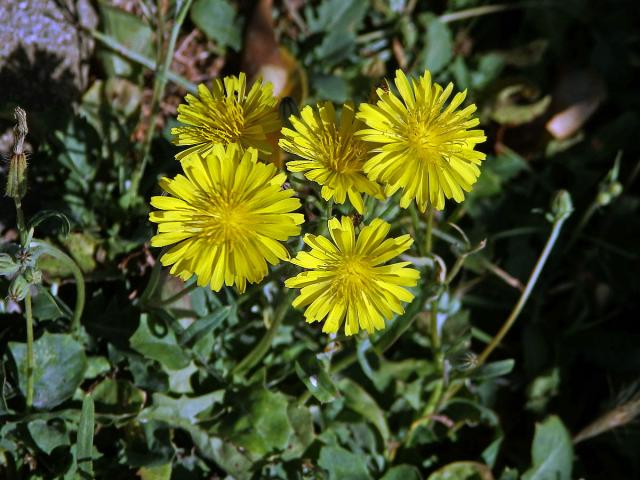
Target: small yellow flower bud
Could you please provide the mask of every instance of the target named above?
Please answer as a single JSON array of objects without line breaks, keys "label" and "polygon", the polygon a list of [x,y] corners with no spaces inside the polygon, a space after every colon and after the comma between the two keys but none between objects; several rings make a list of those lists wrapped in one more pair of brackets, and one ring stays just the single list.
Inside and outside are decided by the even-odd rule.
[{"label": "small yellow flower bud", "polygon": [[17,275],[11,282],[8,291],[8,298],[16,302],[22,301],[26,296],[29,290],[29,282],[21,275]]}]

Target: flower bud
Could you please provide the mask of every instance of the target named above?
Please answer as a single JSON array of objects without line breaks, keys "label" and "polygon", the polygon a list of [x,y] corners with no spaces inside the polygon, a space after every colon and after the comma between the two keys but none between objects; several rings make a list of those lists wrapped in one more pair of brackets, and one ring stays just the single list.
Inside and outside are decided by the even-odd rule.
[{"label": "flower bud", "polygon": [[551,207],[551,211],[550,220],[554,222],[564,221],[570,216],[573,211],[573,206],[571,197],[568,191],[564,190],[559,190],[555,195],[552,201]]},{"label": "flower bud", "polygon": [[620,182],[615,181],[608,185],[607,192],[608,193],[614,198],[618,196],[622,193],[623,189],[622,184],[621,186]]},{"label": "flower bud", "polygon": [[612,200],[612,195],[606,192],[600,192],[596,197],[596,202],[598,206],[605,206],[609,204]]},{"label": "flower bud", "polygon": [[23,300],[26,296],[29,290],[29,283],[22,275],[18,275],[11,281],[8,292],[8,295],[10,299],[16,302]]},{"label": "flower bud", "polygon": [[20,200],[25,196],[27,184],[26,178],[27,164],[26,155],[23,153],[19,154],[15,154],[10,158],[8,170],[5,194],[9,197]]},{"label": "flower bud", "polygon": [[29,267],[24,271],[23,275],[24,277],[29,283],[34,284],[40,284],[42,281],[42,272],[39,270]]},{"label": "flower bud", "polygon": [[19,265],[9,254],[5,253],[0,253],[0,275],[6,276],[10,276],[16,273],[19,269]]}]

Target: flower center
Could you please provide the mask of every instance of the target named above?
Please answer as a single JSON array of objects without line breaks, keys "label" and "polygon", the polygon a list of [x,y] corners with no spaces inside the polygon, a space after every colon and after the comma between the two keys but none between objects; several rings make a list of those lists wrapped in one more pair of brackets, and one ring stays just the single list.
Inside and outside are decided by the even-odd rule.
[{"label": "flower center", "polygon": [[193,230],[213,243],[217,245],[225,243],[232,247],[239,239],[246,238],[249,228],[252,224],[251,214],[244,203],[235,199],[229,199],[224,195],[219,193],[205,199],[200,199],[199,206],[199,213],[194,215],[190,225]]},{"label": "flower center", "polygon": [[336,267],[338,274],[334,283],[334,286],[343,298],[348,298],[359,297],[362,290],[369,287],[374,275],[371,266],[359,256],[345,256],[341,262]]},{"label": "flower center", "polygon": [[245,125],[244,107],[238,103],[237,98],[217,101],[212,113],[211,129],[210,136],[213,141],[225,143],[235,143],[239,140],[243,133]]},{"label": "flower center", "polygon": [[340,174],[352,173],[361,171],[367,150],[363,142],[357,140],[351,137],[343,138],[333,129],[329,131],[323,131],[320,137],[320,149],[322,153],[321,157],[326,167],[333,172]]}]

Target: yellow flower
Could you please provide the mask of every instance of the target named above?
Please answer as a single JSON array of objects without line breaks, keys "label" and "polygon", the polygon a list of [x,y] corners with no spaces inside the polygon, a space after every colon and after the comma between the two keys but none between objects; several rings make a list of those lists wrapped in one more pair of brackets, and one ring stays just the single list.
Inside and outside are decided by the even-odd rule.
[{"label": "yellow flower", "polygon": [[364,170],[372,180],[384,183],[388,196],[402,188],[401,206],[406,209],[414,198],[420,210],[425,212],[428,202],[437,209],[443,209],[445,196],[461,203],[464,199],[464,191],[469,192],[480,174],[479,165],[486,155],[473,149],[486,140],[483,130],[471,130],[480,123],[478,119],[472,116],[477,107],[473,104],[457,111],[466,96],[466,92],[457,93],[446,107],[445,103],[452,93],[453,87],[451,83],[443,90],[441,86],[432,82],[428,70],[420,79],[409,81],[403,72],[398,70],[394,79],[400,98],[393,92],[377,89],[379,99],[376,105],[362,104],[357,117],[370,127],[357,133],[365,140],[379,144],[374,155],[364,164]]},{"label": "yellow flower", "polygon": [[364,226],[357,237],[350,217],[343,217],[341,222],[334,218],[328,221],[329,230],[333,243],[323,236],[305,235],[304,242],[312,248],[309,252],[301,251],[291,262],[308,270],[286,281],[285,285],[290,288],[301,288],[300,294],[293,302],[294,307],[307,307],[304,315],[308,323],[325,320],[323,332],[336,333],[346,316],[345,332],[348,336],[357,333],[360,328],[371,332],[385,328],[385,319],[391,319],[393,313],[400,314],[404,312],[402,302],[410,302],[415,297],[405,287],[416,286],[420,273],[412,268],[407,268],[410,262],[401,262],[388,265],[382,265],[408,249],[413,242],[409,235],[385,239],[391,226],[380,219],[374,219],[368,226]]},{"label": "yellow flower", "polygon": [[300,234],[300,224],[304,222],[303,214],[290,213],[301,206],[291,189],[283,190],[282,186],[286,178],[284,174],[277,174],[275,166],[258,162],[255,148],[244,151],[237,145],[215,145],[206,157],[192,155],[182,161],[183,175],[179,174],[173,179],[163,178],[159,184],[171,196],[156,196],[151,198],[151,205],[159,209],[150,213],[150,220],[158,224],[158,234],[151,239],[151,246],[158,247],[173,245],[160,259],[164,266],[172,265],[170,272],[185,280],[196,274],[198,286],[210,285],[213,290],[219,291],[225,283],[229,287],[235,284],[240,292],[245,291],[246,283],[259,283],[268,273],[267,261],[273,265],[289,258],[288,252],[281,242]]},{"label": "yellow flower", "polygon": [[325,102],[316,109],[308,106],[302,110],[300,119],[291,115],[290,120],[295,130],[283,128],[282,133],[285,138],[280,139],[279,145],[285,150],[302,158],[302,160],[287,161],[287,169],[293,172],[305,172],[306,178],[322,185],[321,195],[326,200],[334,199],[336,203],[341,204],[348,198],[356,210],[361,214],[365,211],[361,193],[377,196],[382,196],[382,190],[379,185],[367,178],[363,171],[363,166],[368,157],[369,145],[365,142],[354,137],[355,132],[362,127],[362,123],[355,119],[354,107],[350,103],[343,106],[339,125],[336,119],[336,112],[331,102]]},{"label": "yellow flower", "polygon": [[267,140],[267,135],[280,129],[281,125],[276,107],[277,101],[272,92],[272,85],[268,83],[263,85],[260,81],[255,82],[247,94],[246,77],[242,72],[239,77],[232,76],[214,80],[212,91],[202,84],[198,86],[199,99],[189,93],[185,98],[188,103],[178,106],[178,121],[186,125],[172,128],[175,145],[192,145],[192,147],[180,152],[176,157],[179,161],[195,152],[205,155],[216,144],[240,144],[244,149],[252,147],[258,150],[261,159],[272,153],[272,147]]}]

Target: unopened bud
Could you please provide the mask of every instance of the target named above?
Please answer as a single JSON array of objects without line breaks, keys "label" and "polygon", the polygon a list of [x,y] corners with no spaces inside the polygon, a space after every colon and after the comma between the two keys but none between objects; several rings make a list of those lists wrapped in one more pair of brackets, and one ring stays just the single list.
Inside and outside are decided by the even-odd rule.
[{"label": "unopened bud", "polygon": [[25,196],[27,184],[26,178],[27,166],[27,161],[26,156],[23,152],[22,154],[14,154],[11,158],[9,162],[6,187],[5,194],[9,197],[20,200]]},{"label": "unopened bud", "polygon": [[42,281],[42,272],[39,270],[29,267],[24,271],[23,275],[24,277],[29,283],[34,284],[40,284]]},{"label": "unopened bud", "polygon": [[14,128],[14,142],[12,155],[9,161],[7,177],[7,181],[5,193],[8,196],[18,200],[22,199],[26,195],[27,179],[27,158],[24,149],[25,138],[28,132],[26,117],[26,112],[17,106],[14,113],[17,123]]},{"label": "unopened bud", "polygon": [[0,275],[6,276],[10,276],[16,273],[19,269],[19,265],[12,257],[12,256],[6,253],[0,253]]},{"label": "unopened bud", "polygon": [[608,185],[607,192],[608,193],[614,198],[618,196],[622,193],[623,189],[622,184],[621,186],[620,182],[615,181]]},{"label": "unopened bud", "polygon": [[598,206],[607,206],[612,201],[612,197],[609,193],[605,192],[600,192],[596,197],[596,202]]},{"label": "unopened bud", "polygon": [[570,216],[573,211],[573,206],[571,197],[568,191],[564,190],[559,190],[555,195],[552,201],[551,206],[551,211],[549,216],[549,220],[553,222],[557,222],[566,220]]},{"label": "unopened bud", "polygon": [[23,300],[26,296],[29,290],[29,282],[21,275],[17,275],[11,282],[8,291],[8,295],[10,299],[16,302]]}]

